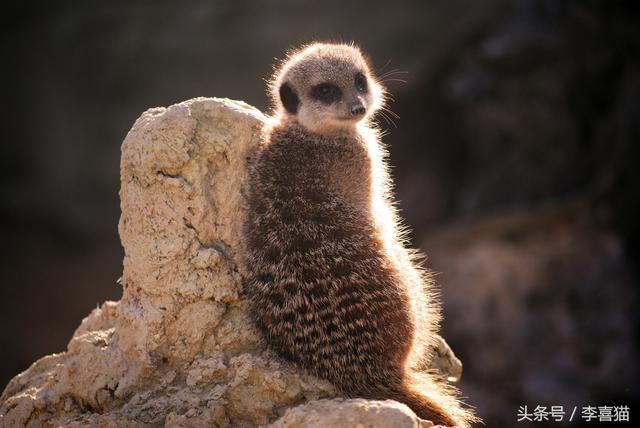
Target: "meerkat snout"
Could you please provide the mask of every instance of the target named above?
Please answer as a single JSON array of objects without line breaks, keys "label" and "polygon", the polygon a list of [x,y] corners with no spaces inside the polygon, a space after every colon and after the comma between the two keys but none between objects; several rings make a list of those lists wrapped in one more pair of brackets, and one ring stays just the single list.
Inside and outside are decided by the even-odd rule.
[{"label": "meerkat snout", "polygon": [[291,53],[284,64],[276,71],[270,85],[271,96],[276,108],[276,115],[283,120],[294,121],[310,131],[319,134],[330,134],[340,130],[354,128],[357,123],[370,117],[383,103],[383,88],[373,74],[370,67],[360,50],[355,46],[343,44],[330,44],[316,43]]},{"label": "meerkat snout", "polygon": [[363,104],[359,101],[351,104],[351,115],[355,117],[359,117],[363,116],[366,112],[366,109]]}]

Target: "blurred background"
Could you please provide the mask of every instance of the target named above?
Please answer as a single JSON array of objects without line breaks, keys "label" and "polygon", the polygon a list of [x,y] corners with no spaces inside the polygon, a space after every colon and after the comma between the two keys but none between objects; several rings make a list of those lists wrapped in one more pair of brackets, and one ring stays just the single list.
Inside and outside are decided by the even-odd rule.
[{"label": "blurred background", "polygon": [[506,0],[360,1],[197,1],[182,2],[86,0],[82,2],[8,3],[2,33],[2,141],[0,145],[0,388],[39,357],[63,350],[80,320],[105,299],[119,299],[122,251],[117,234],[120,144],[137,117],[146,109],[200,96],[239,98],[264,110],[268,108],[264,79],[287,48],[315,39],[354,40],[369,54],[378,73],[392,72],[385,81],[396,100],[389,107],[401,117],[392,124],[381,120],[396,182],[396,194],[414,243],[428,255],[427,266],[436,272],[444,304],[443,334],[466,367],[460,387],[489,426],[514,426],[519,405],[562,405],[570,411],[575,406],[629,405],[633,421],[638,400],[638,294],[640,250],[640,5],[637,1]]}]

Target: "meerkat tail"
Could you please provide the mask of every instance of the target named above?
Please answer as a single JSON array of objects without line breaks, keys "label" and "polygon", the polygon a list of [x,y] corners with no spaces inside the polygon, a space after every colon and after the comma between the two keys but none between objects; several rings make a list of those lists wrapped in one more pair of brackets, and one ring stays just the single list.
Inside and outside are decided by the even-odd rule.
[{"label": "meerkat tail", "polygon": [[418,416],[423,419],[429,420],[435,424],[450,427],[469,428],[473,422],[480,422],[470,410],[463,408],[457,396],[454,388],[433,379],[433,375],[426,373],[412,373],[404,379],[399,389],[392,398],[407,405]]}]

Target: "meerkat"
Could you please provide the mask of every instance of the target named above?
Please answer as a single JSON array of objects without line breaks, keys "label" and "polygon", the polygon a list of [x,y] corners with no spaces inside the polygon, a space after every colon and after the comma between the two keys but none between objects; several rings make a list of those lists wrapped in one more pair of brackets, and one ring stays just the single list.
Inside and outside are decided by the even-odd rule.
[{"label": "meerkat", "polygon": [[441,425],[467,427],[477,419],[459,401],[455,390],[439,381],[435,374],[415,372],[413,368],[436,333],[440,315],[428,274],[418,266],[415,252],[407,248],[402,228],[392,202],[384,149],[372,117],[384,104],[385,92],[360,50],[355,45],[315,43],[292,52],[276,70],[269,86],[275,113],[265,126],[263,142],[254,158],[250,172],[246,229],[248,278],[247,291],[253,315],[267,342],[281,357],[334,384],[344,396],[377,399],[393,399],[406,404],[420,417]]}]

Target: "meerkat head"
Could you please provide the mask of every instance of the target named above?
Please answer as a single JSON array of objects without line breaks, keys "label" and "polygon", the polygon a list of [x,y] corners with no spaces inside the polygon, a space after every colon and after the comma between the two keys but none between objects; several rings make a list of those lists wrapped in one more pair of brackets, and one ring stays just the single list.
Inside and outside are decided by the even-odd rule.
[{"label": "meerkat head", "polygon": [[341,129],[353,127],[362,120],[370,117],[382,105],[383,89],[374,77],[367,62],[359,49],[353,45],[314,43],[291,53],[274,75],[270,87],[271,96],[279,114],[294,120],[312,132],[319,133],[331,133]]}]

